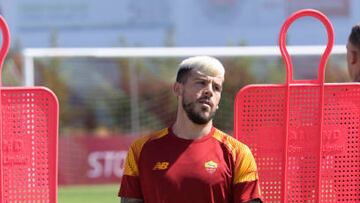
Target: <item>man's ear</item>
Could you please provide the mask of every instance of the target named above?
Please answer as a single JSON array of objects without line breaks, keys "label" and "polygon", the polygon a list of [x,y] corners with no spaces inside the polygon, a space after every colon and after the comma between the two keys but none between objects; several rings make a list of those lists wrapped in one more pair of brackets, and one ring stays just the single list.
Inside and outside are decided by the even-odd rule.
[{"label": "man's ear", "polygon": [[182,84],[178,82],[175,82],[173,85],[173,91],[176,96],[180,96],[182,93]]},{"label": "man's ear", "polygon": [[352,50],[353,51],[349,51],[350,57],[349,55],[350,59],[349,57],[349,63],[352,65],[358,63],[359,63],[359,57],[357,52]]}]

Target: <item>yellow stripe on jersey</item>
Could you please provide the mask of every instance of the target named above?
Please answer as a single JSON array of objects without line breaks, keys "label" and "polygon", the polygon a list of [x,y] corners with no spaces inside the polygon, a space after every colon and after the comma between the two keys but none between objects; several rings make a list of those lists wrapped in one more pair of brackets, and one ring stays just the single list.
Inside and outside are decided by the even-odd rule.
[{"label": "yellow stripe on jersey", "polygon": [[249,148],[244,144],[232,137],[217,129],[214,133],[214,138],[223,143],[227,147],[233,158],[233,161],[235,164],[233,185],[234,184],[245,182],[254,181],[258,179],[256,163],[254,158]]},{"label": "yellow stripe on jersey", "polygon": [[142,148],[143,148],[144,144],[150,140],[158,139],[168,134],[168,128],[166,128],[147,136],[142,137],[136,140],[135,141],[135,142],[131,144],[125,163],[124,170],[124,175],[135,176],[139,176],[138,162]]}]

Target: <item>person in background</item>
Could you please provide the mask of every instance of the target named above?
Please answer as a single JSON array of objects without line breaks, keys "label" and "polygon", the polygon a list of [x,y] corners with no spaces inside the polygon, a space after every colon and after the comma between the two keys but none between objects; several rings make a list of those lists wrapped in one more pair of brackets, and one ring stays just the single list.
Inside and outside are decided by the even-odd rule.
[{"label": "person in background", "polygon": [[348,71],[352,81],[356,82],[360,82],[360,24],[357,24],[352,27],[348,40],[346,47],[347,49],[347,61]]},{"label": "person in background", "polygon": [[261,198],[257,167],[252,153],[248,147],[234,138],[214,127],[213,118],[219,106],[225,74],[224,66],[215,58],[207,56],[195,56],[183,60],[179,66],[176,81],[173,85],[173,91],[178,100],[177,114],[174,123],[169,127],[139,139],[131,145],[126,159],[124,173],[118,195],[123,203],[245,203],[262,203]]}]

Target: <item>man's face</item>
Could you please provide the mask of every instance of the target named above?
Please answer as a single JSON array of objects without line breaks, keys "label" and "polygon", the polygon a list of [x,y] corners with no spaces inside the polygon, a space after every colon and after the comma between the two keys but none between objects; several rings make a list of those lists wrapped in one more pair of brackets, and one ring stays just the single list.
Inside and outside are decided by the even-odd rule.
[{"label": "man's face", "polygon": [[181,102],[182,106],[186,113],[189,119],[193,122],[197,124],[205,124],[209,122],[214,116],[218,107],[221,96],[222,89],[222,85],[224,80],[224,76],[211,76],[207,75],[200,71],[192,70],[189,76],[184,84],[182,84]]}]

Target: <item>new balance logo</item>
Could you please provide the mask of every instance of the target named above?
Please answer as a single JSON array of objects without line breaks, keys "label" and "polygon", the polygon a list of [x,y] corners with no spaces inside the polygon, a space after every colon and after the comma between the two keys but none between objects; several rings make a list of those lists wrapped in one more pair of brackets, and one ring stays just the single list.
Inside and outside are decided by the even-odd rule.
[{"label": "new balance logo", "polygon": [[169,162],[156,162],[156,163],[153,168],[153,170],[164,170],[168,168],[169,164]]}]

